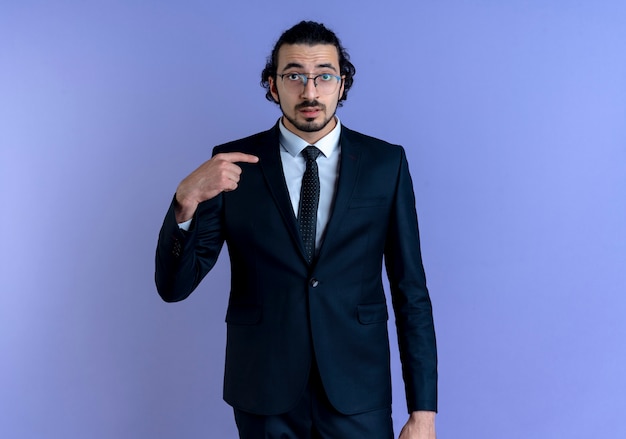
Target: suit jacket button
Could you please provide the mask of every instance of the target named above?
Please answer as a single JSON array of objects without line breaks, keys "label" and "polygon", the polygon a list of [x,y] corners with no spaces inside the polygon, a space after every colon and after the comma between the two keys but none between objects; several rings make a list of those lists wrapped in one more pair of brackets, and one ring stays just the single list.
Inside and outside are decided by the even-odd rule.
[{"label": "suit jacket button", "polygon": [[310,281],[310,286],[314,288],[315,288],[319,285],[319,281],[317,279],[313,278]]}]

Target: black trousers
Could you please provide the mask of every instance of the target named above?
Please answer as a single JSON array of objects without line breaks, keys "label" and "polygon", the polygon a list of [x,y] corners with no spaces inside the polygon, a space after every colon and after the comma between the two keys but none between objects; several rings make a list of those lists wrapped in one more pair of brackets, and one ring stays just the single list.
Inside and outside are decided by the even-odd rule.
[{"label": "black trousers", "polygon": [[391,415],[391,408],[366,412],[353,415],[345,415],[338,412],[329,402],[322,385],[317,368],[313,365],[307,388],[303,396],[295,408],[284,414],[268,416],[257,415],[234,409],[235,420],[239,431],[240,439],[393,439],[393,427]]}]

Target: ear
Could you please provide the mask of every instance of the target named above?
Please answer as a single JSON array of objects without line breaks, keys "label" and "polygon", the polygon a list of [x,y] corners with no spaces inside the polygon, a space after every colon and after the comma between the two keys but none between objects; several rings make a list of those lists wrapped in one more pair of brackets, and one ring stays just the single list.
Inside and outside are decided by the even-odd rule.
[{"label": "ear", "polygon": [[280,103],[280,101],[276,84],[275,78],[274,78],[270,76],[268,79],[269,85],[269,90],[273,98],[276,103]]}]

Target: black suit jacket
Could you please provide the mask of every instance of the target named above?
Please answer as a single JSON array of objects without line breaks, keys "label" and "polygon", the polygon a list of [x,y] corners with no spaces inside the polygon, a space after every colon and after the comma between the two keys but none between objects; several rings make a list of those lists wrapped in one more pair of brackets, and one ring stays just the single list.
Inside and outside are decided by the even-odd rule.
[{"label": "black suit jacket", "polygon": [[231,267],[231,286],[227,315],[227,344],[224,389],[224,399],[237,409],[267,415],[286,412],[296,404],[306,386],[311,363],[315,360],[329,400],[338,411],[347,415],[390,406],[391,400],[389,346],[387,328],[388,314],[382,280],[383,256],[390,285],[409,410],[436,410],[437,382],[436,347],[431,305],[422,264],[413,188],[403,148],[342,128],[340,170],[332,213],[316,261],[308,265],[282,171],[279,148],[279,130],[276,126],[268,131],[214,148],[214,153],[239,151],[260,157],[258,164],[240,164],[243,170],[239,187],[200,204],[189,232],[182,232],[176,224],[173,202],[166,216],[159,238],[156,259],[156,283],[160,296],[167,301],[178,301],[187,297],[214,265],[223,243],[227,243]]}]

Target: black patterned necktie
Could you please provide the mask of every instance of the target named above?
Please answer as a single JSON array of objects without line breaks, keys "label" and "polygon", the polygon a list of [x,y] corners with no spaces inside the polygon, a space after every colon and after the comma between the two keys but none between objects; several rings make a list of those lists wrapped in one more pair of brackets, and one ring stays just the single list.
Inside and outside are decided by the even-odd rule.
[{"label": "black patterned necktie", "polygon": [[314,146],[308,146],[301,152],[306,161],[306,168],[302,180],[298,217],[300,232],[308,262],[311,263],[315,254],[316,228],[320,189],[319,175],[316,160],[321,151]]}]

